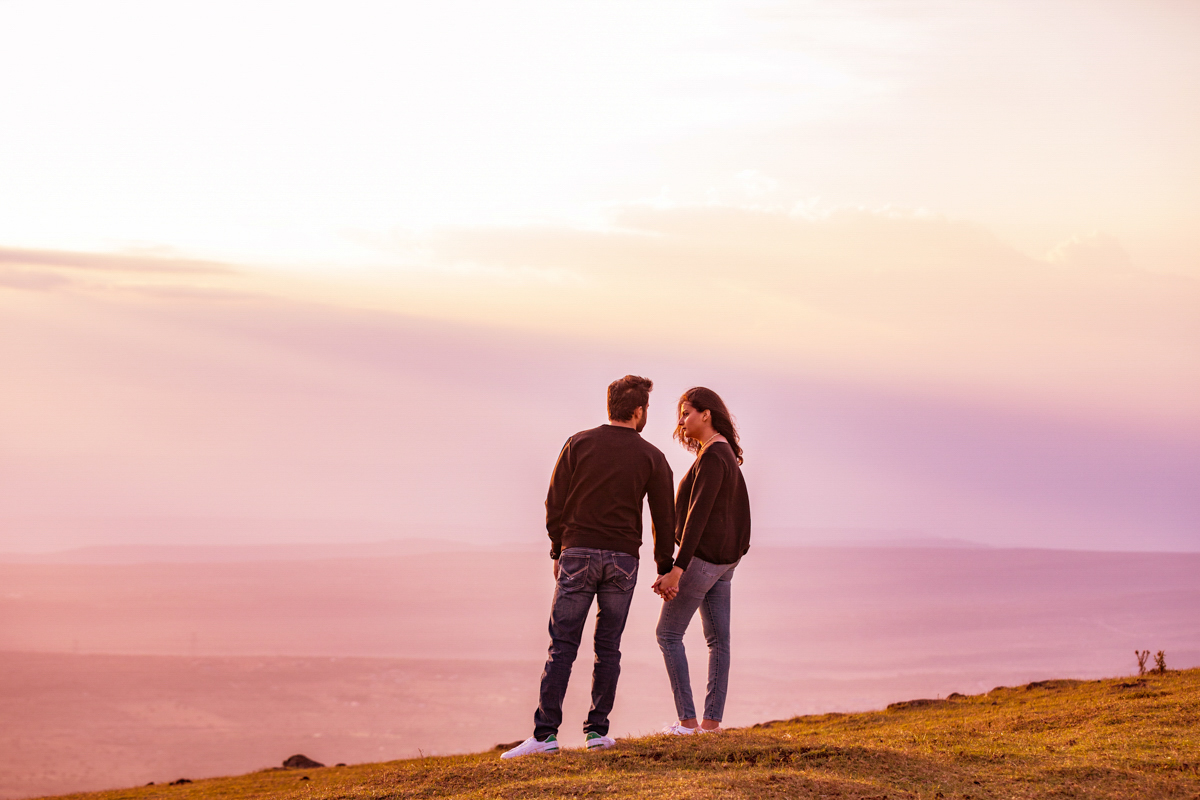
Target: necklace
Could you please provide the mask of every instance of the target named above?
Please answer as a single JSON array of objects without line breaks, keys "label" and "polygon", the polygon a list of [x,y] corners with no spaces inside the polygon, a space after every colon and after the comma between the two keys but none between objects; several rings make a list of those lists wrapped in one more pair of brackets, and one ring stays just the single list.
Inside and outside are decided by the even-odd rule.
[{"label": "necklace", "polygon": [[707,445],[721,434],[718,432],[711,437],[700,446],[701,453],[707,446]]}]

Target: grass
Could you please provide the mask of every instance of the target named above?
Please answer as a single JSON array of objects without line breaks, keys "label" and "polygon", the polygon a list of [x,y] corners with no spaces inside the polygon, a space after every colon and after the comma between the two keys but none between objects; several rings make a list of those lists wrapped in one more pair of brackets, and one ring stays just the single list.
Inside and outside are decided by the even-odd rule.
[{"label": "grass", "polygon": [[1184,798],[1200,800],[1200,668],[1158,675],[1096,681],[1045,681],[976,695],[897,703],[883,711],[799,717],[713,735],[684,738],[650,737],[622,740],[613,749],[599,753],[574,752],[501,761],[497,752],[306,770],[270,770],[242,776],[202,780],[180,786],[154,786],[70,796],[98,800],[222,798],[332,800],[391,798],[580,798],[604,796],[670,798]]}]

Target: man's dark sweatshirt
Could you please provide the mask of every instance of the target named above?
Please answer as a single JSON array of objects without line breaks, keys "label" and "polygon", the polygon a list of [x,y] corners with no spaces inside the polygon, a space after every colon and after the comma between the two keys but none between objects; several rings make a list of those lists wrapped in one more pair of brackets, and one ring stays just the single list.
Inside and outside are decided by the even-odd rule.
[{"label": "man's dark sweatshirt", "polygon": [[604,425],[575,434],[566,442],[555,466],[546,502],[548,533],[552,543],[551,557],[557,559],[562,548],[585,547],[617,551],[637,556],[642,540],[642,499],[648,497],[653,529],[655,559],[661,573],[672,564],[674,521],[673,477],[665,456],[632,428],[612,425]]}]

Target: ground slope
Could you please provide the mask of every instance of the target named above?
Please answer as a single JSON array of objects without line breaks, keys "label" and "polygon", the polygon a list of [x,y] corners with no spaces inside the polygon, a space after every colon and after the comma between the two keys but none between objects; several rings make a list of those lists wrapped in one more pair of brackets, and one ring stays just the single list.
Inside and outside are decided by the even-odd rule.
[{"label": "ground slope", "polygon": [[271,770],[243,776],[80,795],[95,800],[146,798],[363,799],[387,798],[680,797],[821,798],[1200,798],[1200,668],[1160,675],[1098,681],[1045,681],[975,696],[901,702],[879,712],[799,717],[717,735],[676,738],[657,736],[620,741],[617,747],[602,753],[567,752],[559,756],[532,756],[501,762],[497,752],[308,770]]}]

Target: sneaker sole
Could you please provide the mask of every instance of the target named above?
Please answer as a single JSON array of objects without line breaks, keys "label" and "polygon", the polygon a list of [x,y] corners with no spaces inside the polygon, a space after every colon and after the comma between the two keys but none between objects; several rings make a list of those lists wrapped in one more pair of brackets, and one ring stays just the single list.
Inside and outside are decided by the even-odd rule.
[{"label": "sneaker sole", "polygon": [[500,757],[505,760],[510,760],[516,758],[521,758],[529,756],[542,755],[559,755],[562,749],[555,749],[551,750],[538,751],[527,753],[511,755],[511,756],[505,754]]}]

